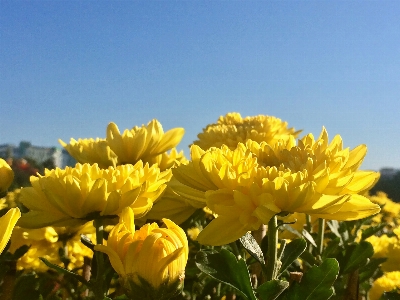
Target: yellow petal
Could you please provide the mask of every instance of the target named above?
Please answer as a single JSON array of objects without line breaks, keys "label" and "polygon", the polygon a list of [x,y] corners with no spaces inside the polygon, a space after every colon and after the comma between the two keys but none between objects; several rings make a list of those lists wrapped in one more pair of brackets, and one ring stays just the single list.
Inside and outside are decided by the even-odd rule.
[{"label": "yellow petal", "polygon": [[201,244],[205,245],[218,246],[228,244],[235,241],[244,235],[248,231],[246,226],[240,223],[237,218],[231,218],[220,216],[209,223],[200,233],[197,238],[197,241]]},{"label": "yellow petal", "polygon": [[0,254],[2,253],[8,242],[11,236],[12,232],[13,229],[18,220],[21,216],[21,211],[17,208],[11,208],[7,213],[0,218]]},{"label": "yellow petal", "polygon": [[111,264],[114,270],[122,277],[124,277],[126,274],[124,269],[123,264],[120,258],[116,252],[110,247],[102,245],[95,245],[94,250],[102,252],[108,255]]},{"label": "yellow petal", "polygon": [[177,146],[181,140],[185,132],[184,128],[174,128],[164,133],[157,147],[158,153],[156,154],[162,153],[171,149],[172,148]]}]

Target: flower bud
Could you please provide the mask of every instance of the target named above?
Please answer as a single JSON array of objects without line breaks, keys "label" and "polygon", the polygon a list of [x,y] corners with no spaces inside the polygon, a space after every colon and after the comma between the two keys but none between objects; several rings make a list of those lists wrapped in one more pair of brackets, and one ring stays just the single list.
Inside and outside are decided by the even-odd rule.
[{"label": "flower bud", "polygon": [[168,228],[160,228],[156,223],[150,224],[146,224],[135,232],[134,226],[133,211],[129,207],[124,209],[121,215],[120,221],[113,229],[110,233],[107,246],[101,245],[96,245],[94,249],[103,252],[107,254],[113,267],[118,274],[126,291],[127,295],[134,295],[140,299],[167,299],[179,293],[183,287],[184,274],[188,256],[188,242],[185,233],[181,228],[171,221],[167,219],[162,220]]}]

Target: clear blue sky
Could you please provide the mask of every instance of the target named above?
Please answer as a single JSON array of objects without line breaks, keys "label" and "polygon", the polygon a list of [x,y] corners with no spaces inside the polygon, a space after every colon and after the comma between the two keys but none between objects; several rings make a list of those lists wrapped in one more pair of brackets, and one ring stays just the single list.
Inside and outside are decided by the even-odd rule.
[{"label": "clear blue sky", "polygon": [[122,129],[140,125],[156,118],[162,123],[165,130],[175,127],[185,127],[186,133],[180,147],[188,154],[187,146],[208,123],[215,122],[219,116],[235,110],[244,116],[262,114],[275,116],[287,121],[290,126],[318,136],[322,126],[326,127],[331,138],[336,134],[342,134],[344,145],[352,148],[361,143],[368,144],[368,154],[361,168],[378,170],[382,167],[400,167],[400,1],[15,1],[0,1],[0,144],[9,143],[17,144],[22,140],[31,141],[34,145],[58,146],[58,137],[68,142],[70,138],[104,137],[107,124],[112,120]]}]

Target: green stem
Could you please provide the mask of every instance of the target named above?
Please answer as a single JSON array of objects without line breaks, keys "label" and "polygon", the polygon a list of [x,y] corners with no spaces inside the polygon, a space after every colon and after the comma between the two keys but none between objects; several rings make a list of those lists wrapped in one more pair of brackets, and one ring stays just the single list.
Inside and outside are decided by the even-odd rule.
[{"label": "green stem", "polygon": [[278,233],[277,218],[275,214],[270,220],[268,224],[268,244],[267,257],[267,261],[266,280],[268,281],[276,279],[277,259],[277,253]]},{"label": "green stem", "polygon": [[[103,279],[104,269],[104,260],[103,253],[99,252],[100,251],[95,251],[96,262],[97,268],[95,283],[94,287],[95,299],[98,300],[103,300],[104,298],[103,285],[104,277]],[[104,231],[103,224],[103,220],[100,218],[94,220],[94,225],[96,229],[96,243],[102,245],[103,243]]]},{"label": "green stem", "polygon": [[306,230],[310,233],[312,233],[311,218],[312,217],[308,214],[306,214]]},{"label": "green stem", "polygon": [[325,219],[320,218],[319,220],[318,218],[319,223],[318,230],[318,238],[317,240],[318,242],[317,247],[318,245],[317,253],[321,255],[323,250],[324,237],[325,227]]}]

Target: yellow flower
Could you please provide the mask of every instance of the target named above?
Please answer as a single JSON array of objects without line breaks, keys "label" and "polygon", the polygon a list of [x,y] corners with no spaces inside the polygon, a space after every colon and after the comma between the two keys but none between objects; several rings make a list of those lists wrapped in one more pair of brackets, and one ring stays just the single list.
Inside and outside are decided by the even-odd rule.
[{"label": "yellow flower", "polygon": [[22,216],[19,225],[26,228],[38,228],[46,226],[72,226],[81,225],[89,221],[102,216],[113,216],[118,214],[129,205],[138,216],[142,216],[150,210],[154,202],[160,195],[166,187],[166,183],[172,175],[170,170],[161,172],[156,165],[150,167],[140,161],[134,165],[125,165],[114,168],[100,169],[97,165],[77,164],[74,168],[70,167],[63,169],[45,170],[45,176],[31,177],[32,187],[22,188],[20,200],[30,211]]},{"label": "yellow flower", "polygon": [[204,150],[194,144],[191,148],[192,161],[173,169],[174,176],[179,183],[171,186],[175,193],[195,207],[207,206],[218,215],[198,236],[198,241],[203,244],[222,245],[236,240],[248,231],[258,229],[261,224],[266,224],[275,214],[306,213],[318,218],[341,220],[352,220],[364,218],[379,212],[380,207],[359,194],[370,188],[380,175],[375,172],[365,172],[357,170],[365,155],[366,148],[362,145],[352,150],[342,148],[341,137],[337,136],[329,145],[326,130],[324,129],[316,142],[310,134],[296,144],[293,136],[277,142],[272,146],[264,142],[260,143],[249,140],[245,144],[241,143],[233,150],[226,146]]},{"label": "yellow flower", "polygon": [[13,181],[14,177],[14,173],[11,168],[9,164],[3,159],[0,158],[0,194],[7,191],[8,187],[9,188]]},{"label": "yellow flower", "polygon": [[371,236],[366,240],[373,245],[374,251],[373,258],[382,258],[384,257],[388,259],[382,265],[382,270],[386,272],[395,271],[400,271],[400,227],[393,229],[395,236],[390,237],[386,235],[383,235],[379,237],[375,236]]},{"label": "yellow flower", "polygon": [[196,240],[201,230],[197,227],[192,227],[194,228],[190,228],[187,230],[188,236],[189,236],[191,240]]},{"label": "yellow flower", "polygon": [[326,194],[334,195],[355,194],[362,194],[373,186],[379,178],[379,173],[371,171],[359,171],[358,169],[366,155],[367,149],[365,145],[360,145],[350,151],[348,148],[343,149],[342,140],[338,134],[329,145],[328,140],[328,133],[324,127],[319,137],[316,141],[311,133],[307,135],[299,141],[297,146],[293,137],[289,137],[287,141],[276,143],[273,147],[265,143],[258,143],[249,141],[246,145],[255,156],[259,159],[259,163],[269,166],[275,166],[281,170],[289,169],[292,171],[306,171],[310,181],[315,181],[317,191]]},{"label": "yellow flower", "polygon": [[17,208],[11,208],[4,216],[0,217],[0,254],[2,253],[8,242],[11,236],[14,227],[21,215],[20,210]]},{"label": "yellow flower", "polygon": [[71,137],[70,144],[67,144],[60,139],[59,138],[59,142],[69,153],[73,157],[80,163],[87,163],[92,164],[97,163],[101,168],[105,168],[116,165],[117,157],[115,153],[111,150],[107,143],[106,139],[80,139],[76,140]]},{"label": "yellow flower", "polygon": [[141,287],[143,280],[147,281],[154,289],[163,288],[166,286],[180,286],[184,278],[184,273],[188,257],[188,242],[184,231],[174,223],[167,219],[162,219],[167,228],[159,228],[156,223],[145,225],[135,232],[134,225],[134,218],[133,211],[129,208],[125,208],[121,214],[120,221],[113,229],[110,233],[107,245],[96,245],[94,249],[103,252],[107,254],[114,269],[119,274],[124,286],[129,292],[132,286]]},{"label": "yellow flower", "polygon": [[272,116],[261,115],[242,118],[239,113],[229,113],[224,116],[221,116],[216,123],[208,125],[198,136],[199,140],[195,140],[194,144],[199,146],[205,150],[211,147],[221,147],[222,145],[226,145],[233,150],[239,142],[244,143],[249,139],[258,142],[266,142],[272,145],[279,140],[285,140],[290,136],[297,137],[301,131],[295,131],[294,128],[287,128],[288,123],[284,122],[280,119]]},{"label": "yellow flower", "polygon": [[1,209],[6,207],[11,208],[17,207],[17,206],[19,202],[20,193],[21,189],[14,189],[13,191],[9,191],[5,197],[0,199],[0,201],[2,204],[0,205]]},{"label": "yellow flower", "polygon": [[369,299],[372,300],[376,300],[380,299],[384,292],[390,292],[397,289],[397,293],[400,294],[400,271],[396,271],[394,272],[390,272],[386,273],[381,277],[374,281],[373,285],[369,291]]},{"label": "yellow flower", "polygon": [[186,164],[188,161],[184,155],[183,151],[177,152],[176,148],[172,148],[169,153],[165,152],[156,156],[151,157],[149,160],[145,160],[145,162],[147,162],[151,165],[157,163],[161,171],[163,171],[171,168],[174,167],[179,164]]},{"label": "yellow flower", "polygon": [[390,229],[390,227],[395,227],[396,225],[400,225],[399,219],[400,213],[400,203],[397,203],[388,198],[388,195],[385,193],[380,191],[373,195],[367,197],[374,203],[379,204],[382,208],[380,213],[373,217],[373,221],[377,224],[384,222],[388,224]]},{"label": "yellow flower", "polygon": [[175,147],[182,139],[184,132],[184,128],[174,128],[164,133],[162,126],[155,118],[147,124],[147,126],[138,127],[136,126],[130,130],[127,129],[121,134],[116,124],[112,122],[107,126],[107,140],[108,144],[112,150],[118,157],[118,164],[125,164],[129,163],[133,164],[140,160],[148,161],[161,154]]},{"label": "yellow flower", "polygon": [[54,264],[65,267],[60,258],[60,249],[64,250],[64,255],[68,258],[69,262],[67,268],[71,270],[82,267],[84,263],[84,257],[92,258],[93,252],[79,241],[83,233],[94,241],[95,229],[92,224],[89,222],[83,226],[72,229],[61,227],[56,228],[52,227],[46,227],[38,229],[25,229],[20,227],[16,227],[13,232],[11,239],[11,243],[10,252],[14,252],[20,247],[24,245],[30,245],[29,250],[21,257],[17,260],[17,270],[23,270],[26,272],[32,271],[39,272],[46,272],[49,268],[38,258],[42,257]]}]

